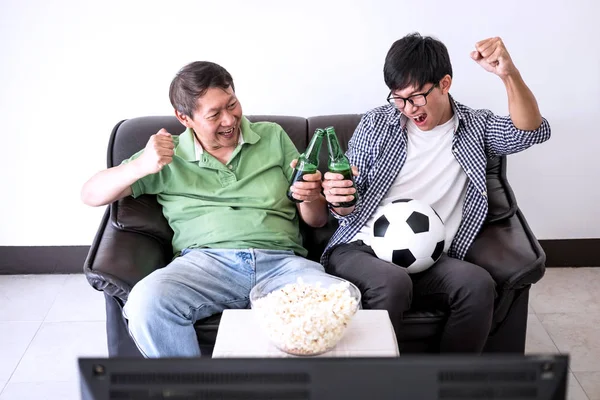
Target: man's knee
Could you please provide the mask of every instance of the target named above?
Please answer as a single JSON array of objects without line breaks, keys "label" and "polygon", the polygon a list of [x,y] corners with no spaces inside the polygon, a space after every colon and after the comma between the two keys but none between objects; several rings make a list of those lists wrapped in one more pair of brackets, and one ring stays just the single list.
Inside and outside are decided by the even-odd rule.
[{"label": "man's knee", "polygon": [[131,290],[124,308],[124,312],[126,317],[130,323],[143,323],[151,317],[155,317],[159,315],[159,310],[163,307],[163,303],[167,296],[165,293],[166,288],[165,283],[152,277],[148,276],[136,284]]},{"label": "man's knee", "polygon": [[293,272],[313,272],[318,274],[320,273],[325,274],[325,270],[322,264],[305,258],[300,256],[292,256],[288,262],[292,273]]},{"label": "man's knee", "polygon": [[274,273],[276,275],[285,275],[294,280],[298,277],[302,277],[304,275],[313,275],[326,274],[323,266],[319,263],[310,260],[300,256],[295,255],[282,258],[280,262],[272,264],[273,268],[267,267],[263,267],[259,270],[265,272],[257,273],[257,277],[263,276],[263,273],[265,273],[269,276]]},{"label": "man's knee", "polygon": [[373,308],[395,310],[400,314],[408,309],[412,301],[413,286],[412,281],[406,270],[376,257],[369,247],[357,242],[340,245],[334,248],[330,257],[327,272],[351,281],[360,289],[363,297],[363,303],[366,308]]},{"label": "man's knee", "polygon": [[377,298],[384,303],[392,307],[398,307],[404,311],[409,308],[412,301],[413,286],[411,278],[405,270],[401,268],[393,267],[388,270],[384,273],[378,272],[373,274],[369,281],[368,286],[365,291],[365,295],[369,298]]},{"label": "man's knee", "polygon": [[489,308],[493,307],[496,296],[496,283],[490,274],[484,269],[476,265],[467,263],[460,263],[461,266],[456,269],[456,277],[459,281],[463,282],[458,291],[458,299],[462,299],[472,306]]},{"label": "man's knee", "polygon": [[398,268],[394,267],[389,270],[386,274],[382,274],[379,278],[379,282],[382,287],[386,288],[390,295],[407,294],[412,295],[412,287],[413,289],[412,281],[408,273],[402,268]]}]

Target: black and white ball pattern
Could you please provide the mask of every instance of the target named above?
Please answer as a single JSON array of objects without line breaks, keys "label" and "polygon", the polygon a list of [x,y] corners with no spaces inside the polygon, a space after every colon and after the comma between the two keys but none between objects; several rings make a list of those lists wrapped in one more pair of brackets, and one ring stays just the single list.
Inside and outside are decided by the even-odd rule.
[{"label": "black and white ball pattern", "polygon": [[445,241],[445,228],[442,220],[432,207],[422,201],[411,199],[400,199],[386,205],[376,217],[373,229],[371,245],[378,258],[395,264],[406,269],[410,273],[422,272],[430,267],[439,259],[443,252]]}]

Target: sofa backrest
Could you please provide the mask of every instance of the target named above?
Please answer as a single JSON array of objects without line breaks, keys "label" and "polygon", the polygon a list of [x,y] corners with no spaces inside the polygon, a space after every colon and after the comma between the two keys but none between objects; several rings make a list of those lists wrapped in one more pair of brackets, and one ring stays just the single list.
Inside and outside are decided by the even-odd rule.
[{"label": "sofa backrest", "polygon": [[[185,129],[174,116],[149,116],[130,119],[118,123],[113,130],[108,148],[107,161],[108,168],[119,164],[125,159],[144,148],[151,135],[163,128],[173,134],[180,134]],[[154,196],[142,196],[136,200],[130,197],[111,204],[111,223],[120,229],[145,233],[157,238],[166,246],[170,246],[170,241],[173,233],[168,225]],[[343,150],[347,150],[348,142],[361,118],[361,114],[347,114],[311,117],[307,119],[302,117],[265,115],[247,116],[250,121],[267,121],[279,123],[288,134],[300,152],[304,150],[316,129],[334,126]],[[487,221],[492,222],[504,219],[514,214],[517,207],[514,195],[506,179],[506,158],[488,159],[487,172],[487,181],[489,208]],[[303,237],[308,248],[310,258],[317,259],[324,246],[338,224],[332,219],[323,229],[314,229],[303,226]],[[327,146],[322,146],[319,169],[325,173],[327,166]]]},{"label": "sofa backrest", "polygon": [[[107,168],[119,165],[122,161],[144,148],[150,137],[163,127],[174,136],[182,133],[185,129],[175,116],[145,116],[122,121],[115,126],[113,130],[108,148]],[[307,119],[301,117],[285,116],[246,116],[251,122],[264,121],[268,121],[277,123],[283,127],[299,150],[301,151],[306,148],[308,141]]]}]

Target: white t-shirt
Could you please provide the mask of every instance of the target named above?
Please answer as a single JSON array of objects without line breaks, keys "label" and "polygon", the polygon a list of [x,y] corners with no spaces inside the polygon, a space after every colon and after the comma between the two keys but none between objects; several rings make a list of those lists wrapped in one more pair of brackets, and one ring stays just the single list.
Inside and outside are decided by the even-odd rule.
[{"label": "white t-shirt", "polygon": [[405,163],[389,190],[367,222],[355,236],[352,240],[361,240],[369,246],[375,217],[385,205],[395,200],[408,198],[422,201],[430,205],[439,215],[445,223],[446,237],[444,251],[447,251],[460,225],[467,184],[467,176],[452,153],[452,143],[455,132],[458,126],[458,119],[455,114],[449,121],[428,131],[421,131],[409,118],[407,122],[407,155]]}]

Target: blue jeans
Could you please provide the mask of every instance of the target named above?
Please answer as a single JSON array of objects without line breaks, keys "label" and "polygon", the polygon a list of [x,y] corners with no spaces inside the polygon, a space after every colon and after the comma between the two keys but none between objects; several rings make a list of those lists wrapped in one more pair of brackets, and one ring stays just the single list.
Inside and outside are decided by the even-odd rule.
[{"label": "blue jeans", "polygon": [[225,309],[243,309],[249,307],[249,293],[252,287],[263,280],[273,277],[287,274],[300,276],[305,272],[326,274],[320,264],[296,255],[291,251],[246,249],[242,250],[222,249],[185,249],[182,255],[165,267],[155,271],[143,279],[134,286],[125,305],[123,314],[128,320],[129,331],[137,346],[145,357],[200,357],[200,349],[193,325],[196,321],[221,312]]}]

